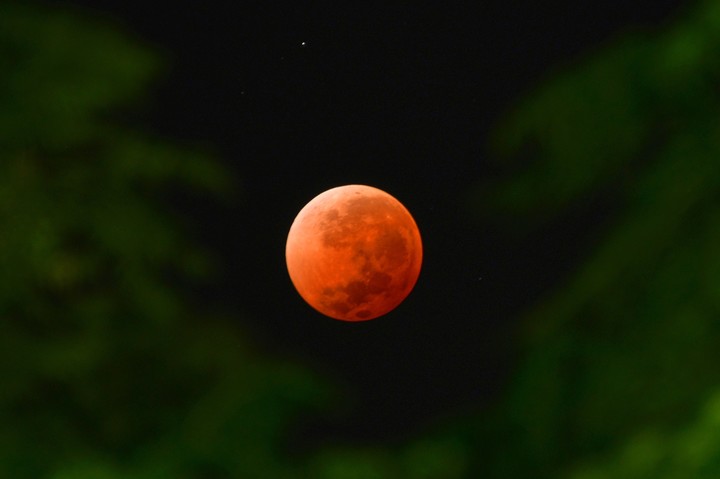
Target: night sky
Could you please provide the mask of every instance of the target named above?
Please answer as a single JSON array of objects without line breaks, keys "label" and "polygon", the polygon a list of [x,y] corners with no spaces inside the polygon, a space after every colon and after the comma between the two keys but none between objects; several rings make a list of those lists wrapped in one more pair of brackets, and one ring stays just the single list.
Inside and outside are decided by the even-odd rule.
[{"label": "night sky", "polygon": [[[516,354],[514,337],[517,314],[565,277],[579,258],[602,211],[579,211],[546,229],[518,238],[469,211],[466,199],[479,184],[499,173],[487,154],[486,143],[492,124],[545,77],[606,44],[624,31],[656,27],[680,11],[678,0],[548,2],[499,0],[466,3],[366,2],[189,2],[160,8],[156,2],[66,1],[109,19],[162,53],[171,66],[155,84],[134,126],[178,143],[210,151],[231,169],[238,182],[238,200],[226,206],[196,198],[177,200],[182,210],[197,226],[198,239],[217,252],[224,267],[220,281],[202,295],[208,301],[224,304],[267,353],[292,358],[333,379],[354,398],[353,408],[307,428],[354,438],[386,438],[411,433],[437,415],[486,405],[501,391]],[[331,187],[351,183],[370,184],[393,194],[411,211],[423,234],[425,259],[419,283],[403,305],[385,317],[363,323],[344,323],[320,316],[302,301],[290,283],[284,264],[285,237],[295,214],[314,196]]]}]

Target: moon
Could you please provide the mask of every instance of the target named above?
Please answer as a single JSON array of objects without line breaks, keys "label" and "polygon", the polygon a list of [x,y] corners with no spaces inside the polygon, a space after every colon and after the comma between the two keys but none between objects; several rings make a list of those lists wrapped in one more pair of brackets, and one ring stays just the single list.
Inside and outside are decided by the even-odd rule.
[{"label": "moon", "polygon": [[300,295],[308,304],[321,313],[332,318],[345,321],[361,321],[373,319],[388,313],[404,301],[415,285],[420,272],[423,253],[419,229],[409,211],[393,196],[377,188],[363,185],[345,185],[328,190],[317,196],[301,209],[290,228],[286,245],[286,261],[290,279]]}]

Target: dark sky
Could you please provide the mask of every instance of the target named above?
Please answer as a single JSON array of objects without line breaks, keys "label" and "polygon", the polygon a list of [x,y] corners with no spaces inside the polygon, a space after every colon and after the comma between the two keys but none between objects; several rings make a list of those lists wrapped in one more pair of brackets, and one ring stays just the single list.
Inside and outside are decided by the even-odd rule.
[{"label": "dark sky", "polygon": [[[174,66],[155,87],[145,126],[163,137],[209,146],[238,175],[242,201],[226,209],[201,203],[183,205],[196,220],[203,240],[217,251],[227,267],[216,296],[229,304],[268,351],[305,362],[345,384],[358,399],[352,417],[330,420],[323,427],[349,437],[381,438],[409,432],[437,413],[485,403],[501,390],[514,355],[513,317],[571,269],[575,256],[567,238],[582,238],[593,218],[576,217],[515,243],[465,216],[463,197],[489,171],[484,146],[489,128],[500,114],[555,67],[572,63],[625,30],[662,24],[680,9],[678,0],[529,1],[425,2],[185,2],[160,8],[156,2],[68,1],[106,15],[164,53]],[[424,236],[425,260],[419,283],[406,302],[388,316],[367,323],[351,324],[325,319],[304,304],[292,287],[284,266],[284,241],[294,216],[310,198],[331,187],[351,183],[370,184],[392,193],[412,212]]]}]

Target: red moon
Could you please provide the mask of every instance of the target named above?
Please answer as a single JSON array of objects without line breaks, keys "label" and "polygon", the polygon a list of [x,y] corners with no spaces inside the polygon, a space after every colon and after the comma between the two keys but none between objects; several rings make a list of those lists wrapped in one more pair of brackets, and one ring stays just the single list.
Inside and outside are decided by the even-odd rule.
[{"label": "red moon", "polygon": [[345,185],[327,190],[313,199],[299,212],[290,229],[286,245],[286,262],[291,281],[303,299],[319,312],[332,318],[347,321],[362,321],[377,318],[396,308],[408,295],[413,288],[419,275],[422,261],[422,245],[418,227],[407,209],[394,197],[377,188],[361,185]]}]

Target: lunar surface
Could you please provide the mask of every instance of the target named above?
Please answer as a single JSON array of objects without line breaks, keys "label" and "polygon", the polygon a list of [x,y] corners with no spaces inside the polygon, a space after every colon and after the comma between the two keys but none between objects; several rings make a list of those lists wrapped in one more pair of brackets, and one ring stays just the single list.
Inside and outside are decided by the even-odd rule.
[{"label": "lunar surface", "polygon": [[422,246],[419,231],[411,215],[397,199],[379,189],[362,185],[348,185],[331,189],[315,197],[299,212],[290,229],[286,246],[286,258],[289,275],[298,292],[306,302],[322,314],[344,321],[362,321],[379,317],[396,308],[408,295],[416,283],[422,263]]}]

